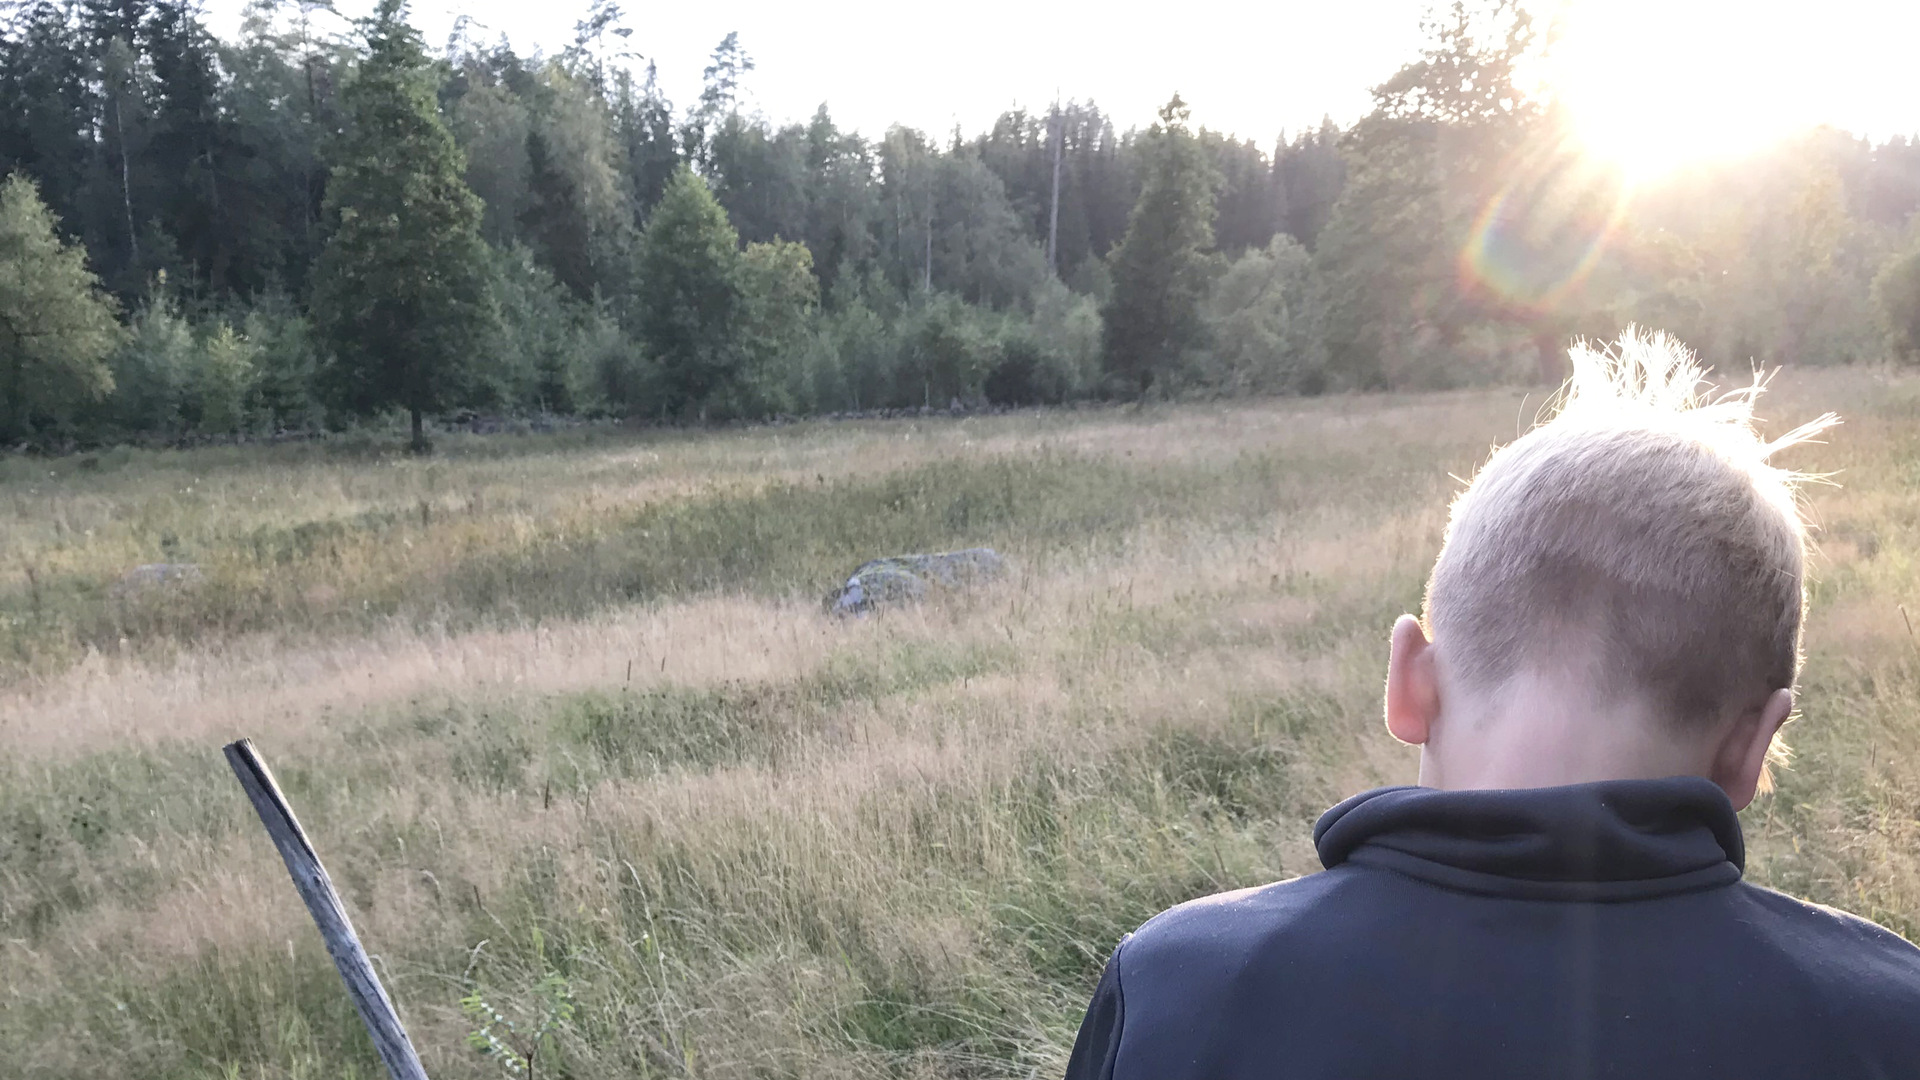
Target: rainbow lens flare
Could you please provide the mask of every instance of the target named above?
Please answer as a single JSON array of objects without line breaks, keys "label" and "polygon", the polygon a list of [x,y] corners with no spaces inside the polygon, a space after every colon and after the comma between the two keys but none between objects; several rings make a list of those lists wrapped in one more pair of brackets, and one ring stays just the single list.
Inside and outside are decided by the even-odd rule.
[{"label": "rainbow lens flare", "polygon": [[1516,313],[1548,313],[1563,310],[1594,271],[1625,218],[1632,190],[1617,171],[1603,168],[1561,147],[1551,152],[1521,158],[1505,171],[1507,177],[1477,216],[1456,260],[1462,294]]}]

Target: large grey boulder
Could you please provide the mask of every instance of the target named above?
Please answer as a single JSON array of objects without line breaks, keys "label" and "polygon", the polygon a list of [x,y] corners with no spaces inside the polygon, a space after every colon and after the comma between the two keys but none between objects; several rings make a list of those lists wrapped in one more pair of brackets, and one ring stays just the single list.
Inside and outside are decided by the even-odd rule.
[{"label": "large grey boulder", "polygon": [[1005,573],[1005,559],[990,548],[973,548],[954,552],[897,556],[870,561],[856,570],[846,583],[828,596],[825,602],[829,612],[842,616],[863,614],[874,609],[924,600],[931,589],[957,589],[997,579]]}]

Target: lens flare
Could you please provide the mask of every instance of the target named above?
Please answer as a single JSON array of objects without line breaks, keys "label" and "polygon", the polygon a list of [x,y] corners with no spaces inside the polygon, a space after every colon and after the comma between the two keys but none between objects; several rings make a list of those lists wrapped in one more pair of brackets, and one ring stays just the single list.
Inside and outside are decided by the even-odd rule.
[{"label": "lens flare", "polygon": [[1504,171],[1507,179],[1479,212],[1456,261],[1463,294],[1485,305],[1521,315],[1562,311],[1594,271],[1625,218],[1631,191],[1618,172],[1602,169],[1561,147],[1530,162],[1523,161]]}]

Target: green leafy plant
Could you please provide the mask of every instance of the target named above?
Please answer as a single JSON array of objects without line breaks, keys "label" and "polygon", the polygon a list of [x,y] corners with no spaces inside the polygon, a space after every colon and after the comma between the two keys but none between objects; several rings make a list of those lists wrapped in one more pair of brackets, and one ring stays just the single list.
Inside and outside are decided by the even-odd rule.
[{"label": "green leafy plant", "polygon": [[[467,1036],[471,1048],[500,1062],[507,1076],[536,1080],[539,1063],[557,1058],[556,1033],[573,1018],[575,1009],[571,985],[565,976],[551,970],[530,989],[531,1005],[519,1011],[519,1017],[511,1017],[494,1005],[477,985],[461,1002],[463,1012],[476,1026]],[[542,953],[540,931],[534,930],[537,955]]]}]

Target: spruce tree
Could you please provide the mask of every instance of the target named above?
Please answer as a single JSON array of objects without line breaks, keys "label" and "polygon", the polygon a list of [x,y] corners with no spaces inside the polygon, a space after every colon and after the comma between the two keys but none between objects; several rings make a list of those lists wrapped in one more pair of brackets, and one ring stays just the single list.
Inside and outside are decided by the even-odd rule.
[{"label": "spruce tree", "polygon": [[188,4],[177,2],[154,4],[139,43],[152,74],[152,114],[144,160],[135,163],[160,181],[156,190],[157,218],[186,260],[180,268],[220,290],[229,287],[236,248],[244,242],[231,219],[235,192],[222,192],[233,154],[231,123],[220,107],[221,78],[215,43]]},{"label": "spruce tree", "polygon": [[1218,177],[1199,142],[1187,128],[1189,109],[1177,94],[1159,112],[1159,121],[1149,131],[1143,188],[1130,217],[1126,235],[1111,257],[1113,289],[1105,310],[1104,363],[1109,374],[1132,385],[1141,395],[1176,367],[1184,351],[1200,344],[1205,329],[1200,310],[1209,286]]},{"label": "spruce tree", "polygon": [[578,186],[556,160],[549,134],[536,125],[529,130],[525,141],[528,166],[528,205],[517,215],[521,233],[546,266],[577,299],[590,299],[595,283],[588,212]]},{"label": "spruce tree", "polygon": [[457,405],[475,392],[469,360],[482,352],[496,325],[487,251],[480,234],[482,205],[463,180],[464,158],[438,114],[433,69],[417,32],[406,22],[405,0],[382,0],[373,16],[361,23],[368,53],[342,97],[348,127],[337,153],[328,190],[328,213],[338,222],[318,265],[314,311],[334,354],[328,379],[341,405],[362,414],[399,405],[410,413],[414,450],[425,451],[423,414]]},{"label": "spruce tree", "polygon": [[0,440],[8,443],[68,427],[83,407],[105,396],[114,384],[105,360],[121,337],[111,300],[103,295],[79,245],[63,243],[55,233],[55,222],[32,182],[17,174],[0,183],[0,403]]}]

